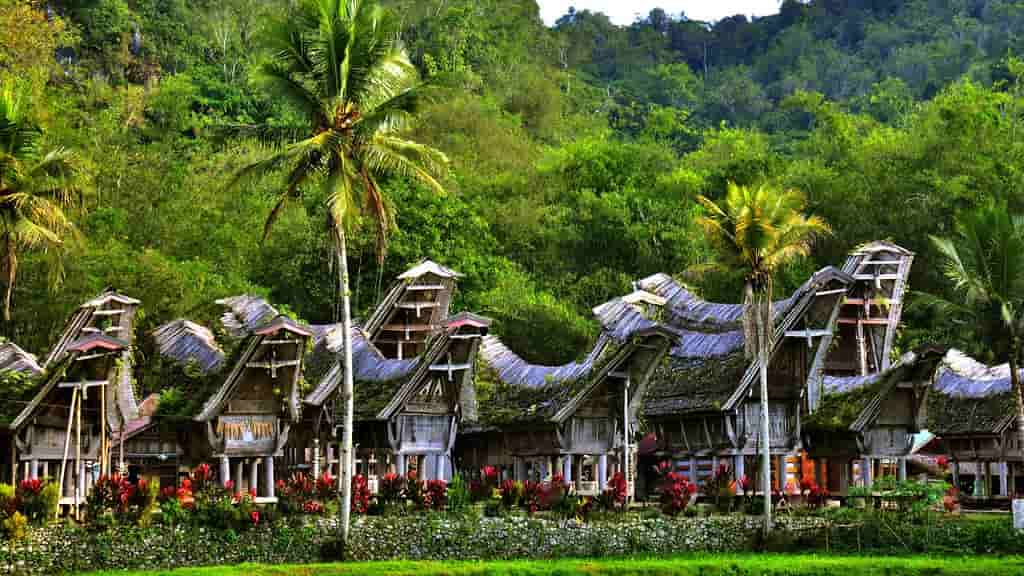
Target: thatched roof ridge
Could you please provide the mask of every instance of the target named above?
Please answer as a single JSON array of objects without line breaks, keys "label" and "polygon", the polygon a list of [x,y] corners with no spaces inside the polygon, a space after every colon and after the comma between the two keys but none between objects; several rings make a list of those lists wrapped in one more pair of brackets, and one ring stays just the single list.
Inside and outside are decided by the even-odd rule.
[{"label": "thatched roof ridge", "polygon": [[37,360],[36,356],[26,351],[13,342],[4,342],[0,344],[0,372],[6,373],[11,372],[16,372],[31,375],[37,375],[41,373],[42,369]]},{"label": "thatched roof ridge", "polygon": [[[311,326],[314,336],[314,346],[307,363],[307,378],[316,384],[316,388],[305,397],[304,403],[318,406],[322,405],[329,400],[339,384],[343,375],[343,369],[340,359],[344,339],[341,324]],[[385,358],[367,337],[361,328],[353,326],[351,330],[353,362],[354,369],[353,380],[362,383],[394,383],[402,380],[414,370],[418,362],[418,358],[412,358],[399,360]]]},{"label": "thatched roof ridge", "polygon": [[[733,331],[742,327],[744,308],[743,304],[720,303],[708,302],[699,297],[683,285],[667,274],[658,273],[640,280],[636,284],[638,288],[665,299],[667,303],[665,307],[665,322],[674,327],[708,332],[719,331]],[[791,304],[793,297],[774,302],[773,311],[776,316]]]},{"label": "thatched roof ridge", "polygon": [[417,278],[427,274],[432,274],[444,278],[449,278],[453,279],[462,277],[462,274],[428,259],[424,259],[397,277],[400,280],[407,280]]},{"label": "thatched roof ridge", "polygon": [[[928,429],[940,436],[951,436],[976,434],[995,435],[1003,433],[1014,422],[1016,405],[1010,379],[1009,365],[987,366],[957,350],[950,350],[943,359],[934,376],[932,393],[928,399]],[[1020,377],[1024,377],[1023,369]]]},{"label": "thatched roof ridge", "polygon": [[210,373],[215,372],[221,368],[225,359],[225,353],[216,341],[214,334],[206,327],[185,319],[178,319],[159,326],[152,333],[158,350],[161,355],[171,359],[180,364],[186,365],[193,361],[203,373]]},{"label": "thatched roof ridge", "polygon": [[245,337],[264,325],[280,316],[279,312],[263,298],[246,294],[219,299],[216,303],[228,308],[221,317],[222,324],[233,338]]}]

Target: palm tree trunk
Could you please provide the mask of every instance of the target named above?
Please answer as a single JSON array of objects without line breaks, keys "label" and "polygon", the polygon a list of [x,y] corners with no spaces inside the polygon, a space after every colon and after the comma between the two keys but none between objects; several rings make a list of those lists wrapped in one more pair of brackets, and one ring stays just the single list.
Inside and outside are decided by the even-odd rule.
[{"label": "palm tree trunk", "polygon": [[6,272],[6,283],[3,316],[4,322],[10,336],[11,306],[13,290],[17,272],[17,258],[12,240],[8,236],[4,241],[4,264]]},{"label": "palm tree trunk", "polygon": [[770,430],[767,373],[770,351],[771,315],[770,294],[759,290],[755,296],[755,311],[758,328],[759,380],[760,380],[762,457],[761,463],[762,490],[764,497],[763,505],[765,537],[770,532],[772,525],[772,508],[770,446]]},{"label": "palm tree trunk", "polygon": [[353,432],[354,421],[351,328],[351,317],[349,283],[345,235],[342,223],[334,223],[333,230],[339,274],[339,288],[342,300],[343,358],[343,384],[340,389],[339,403],[344,415],[343,432],[341,447],[341,476],[339,480],[339,526],[340,552],[344,558],[347,554],[347,546],[349,533],[351,504]]},{"label": "palm tree trunk", "polygon": [[[1018,429],[1018,446],[1024,447],[1024,391],[1019,375],[1019,361],[1018,356],[1020,344],[1016,338],[1012,338],[1012,347],[1009,357],[1009,362],[1012,386],[1015,392],[1016,398],[1017,419]],[[1011,496],[1014,496],[1013,492],[1015,488],[1011,487]],[[1003,471],[1004,475],[1009,471]]]}]

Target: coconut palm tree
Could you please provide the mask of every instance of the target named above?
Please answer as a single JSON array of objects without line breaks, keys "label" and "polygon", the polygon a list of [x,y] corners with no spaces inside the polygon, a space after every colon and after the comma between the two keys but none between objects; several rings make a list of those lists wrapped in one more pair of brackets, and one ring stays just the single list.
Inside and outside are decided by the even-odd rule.
[{"label": "coconut palm tree", "polygon": [[1019,375],[1021,359],[1021,338],[1024,325],[1024,219],[1010,215],[1006,203],[992,201],[957,217],[956,232],[952,238],[931,237],[931,241],[944,260],[943,273],[952,285],[955,301],[934,295],[918,294],[918,304],[931,308],[952,327],[959,342],[980,359],[993,363],[1008,363],[1017,406],[1018,434],[1024,447],[1024,396]]},{"label": "coconut palm tree", "polygon": [[308,122],[300,138],[288,138],[269,155],[240,169],[234,182],[268,174],[284,174],[284,183],[263,228],[266,239],[281,212],[311,189],[319,186],[325,196],[329,234],[334,242],[342,307],[344,376],[338,402],[344,415],[340,488],[340,536],[344,550],[349,525],[352,467],[353,391],[350,300],[346,245],[346,230],[357,217],[366,216],[376,227],[378,259],[382,262],[389,230],[394,224],[393,213],[380,182],[394,176],[414,179],[439,192],[443,188],[436,178],[446,167],[447,159],[440,151],[401,137],[414,118],[421,82],[400,40],[397,21],[390,12],[373,3],[360,0],[304,0],[291,13],[269,25],[267,41],[271,56],[261,65],[259,77],[267,91],[303,113]]},{"label": "coconut palm tree", "polygon": [[749,358],[757,357],[760,375],[761,423],[760,429],[761,463],[761,480],[764,497],[765,531],[771,528],[771,496],[769,424],[767,389],[767,368],[772,347],[773,329],[771,308],[773,275],[781,268],[795,259],[809,254],[814,237],[829,232],[829,227],[820,217],[804,215],[805,203],[803,196],[796,191],[778,189],[767,185],[751,188],[729,183],[726,196],[717,203],[703,196],[697,197],[706,213],[698,219],[708,238],[718,249],[722,259],[722,265],[745,270],[744,315],[745,350]]},{"label": "coconut palm tree", "polygon": [[26,250],[41,249],[56,257],[51,260],[51,279],[57,281],[60,277],[60,258],[62,245],[76,235],[76,228],[65,211],[80,199],[86,179],[73,152],[60,147],[46,149],[42,142],[42,132],[28,117],[21,93],[10,86],[0,86],[0,260],[6,284],[3,307],[3,320],[8,325],[10,321],[13,289],[17,278],[19,254]]}]

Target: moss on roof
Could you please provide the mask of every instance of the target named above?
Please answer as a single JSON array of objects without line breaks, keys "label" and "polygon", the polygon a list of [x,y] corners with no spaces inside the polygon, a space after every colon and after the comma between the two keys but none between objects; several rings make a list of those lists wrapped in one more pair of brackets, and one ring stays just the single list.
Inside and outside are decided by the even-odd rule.
[{"label": "moss on roof", "polygon": [[644,401],[644,415],[650,417],[674,415],[696,412],[718,411],[738,387],[749,364],[741,349],[722,356],[702,358],[669,358],[658,367],[649,382]]},{"label": "moss on roof", "polygon": [[807,416],[802,423],[802,427],[807,431],[835,432],[846,431],[850,428],[870,402],[880,393],[886,384],[885,378],[880,378],[876,381],[843,393],[826,394],[815,411]]},{"label": "moss on roof", "polygon": [[1000,428],[1008,419],[1012,419],[1015,412],[1015,401],[1012,391],[983,397],[974,397],[952,396],[931,390],[927,400],[927,429],[937,435],[994,434],[998,433]]}]

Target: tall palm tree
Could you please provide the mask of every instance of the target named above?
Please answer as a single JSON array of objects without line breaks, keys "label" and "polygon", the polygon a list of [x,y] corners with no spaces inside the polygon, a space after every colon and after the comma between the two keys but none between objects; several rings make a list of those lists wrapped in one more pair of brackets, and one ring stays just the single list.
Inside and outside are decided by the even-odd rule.
[{"label": "tall palm tree", "polygon": [[21,93],[10,86],[0,86],[0,266],[4,271],[5,289],[3,308],[3,320],[8,326],[11,319],[11,302],[18,269],[18,255],[25,250],[41,249],[57,257],[50,260],[52,281],[59,280],[61,246],[76,235],[76,228],[65,211],[81,198],[86,179],[74,154],[68,150],[60,147],[45,149],[42,142],[42,132],[28,117]]},{"label": "tall palm tree", "polygon": [[709,239],[719,250],[723,265],[745,269],[744,318],[745,348],[748,358],[757,357],[760,377],[761,420],[760,431],[762,491],[764,495],[765,531],[771,528],[770,434],[767,389],[767,368],[772,347],[773,330],[771,306],[773,277],[778,270],[798,257],[808,255],[815,237],[829,232],[829,227],[820,217],[804,215],[805,201],[801,194],[792,190],[781,190],[764,184],[754,189],[729,183],[725,199],[717,203],[703,196],[697,198],[707,212],[698,219]]},{"label": "tall palm tree", "polygon": [[992,201],[958,217],[955,236],[951,238],[930,237],[944,261],[943,271],[958,298],[954,301],[936,295],[918,294],[919,304],[931,307],[953,326],[960,341],[971,353],[988,362],[1009,364],[1011,380],[1016,399],[1019,439],[1024,447],[1024,396],[1019,375],[1021,360],[1021,338],[1024,325],[1024,218],[1011,216],[1006,203]]},{"label": "tall palm tree", "polygon": [[269,93],[291,104],[309,120],[301,138],[291,139],[264,158],[240,169],[235,180],[281,172],[286,176],[276,202],[265,222],[264,239],[284,208],[315,186],[325,193],[328,230],[334,244],[342,306],[344,375],[338,403],[344,414],[340,487],[340,536],[343,551],[347,541],[351,498],[353,411],[353,390],[350,298],[345,229],[362,214],[376,226],[378,260],[382,262],[389,230],[394,224],[393,213],[381,185],[383,178],[396,176],[414,179],[439,192],[443,188],[436,178],[445,168],[448,160],[440,151],[401,137],[414,118],[421,82],[400,40],[396,18],[377,4],[360,0],[304,0],[282,19],[272,23],[268,30],[269,58],[260,68],[260,79]]}]

